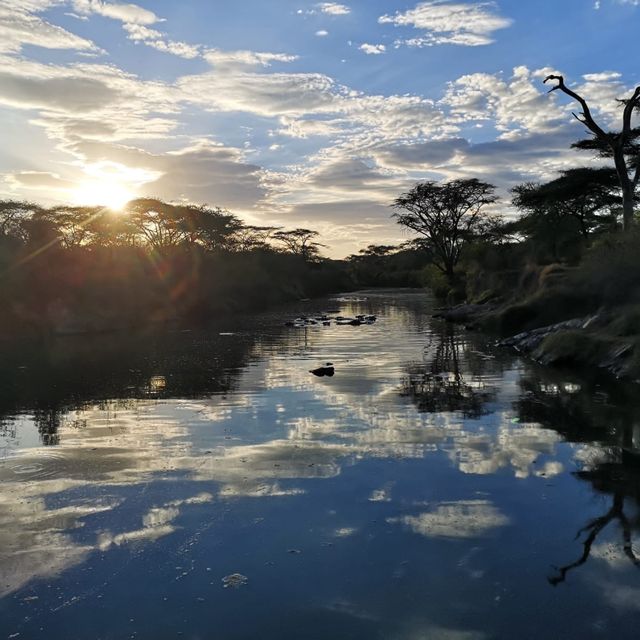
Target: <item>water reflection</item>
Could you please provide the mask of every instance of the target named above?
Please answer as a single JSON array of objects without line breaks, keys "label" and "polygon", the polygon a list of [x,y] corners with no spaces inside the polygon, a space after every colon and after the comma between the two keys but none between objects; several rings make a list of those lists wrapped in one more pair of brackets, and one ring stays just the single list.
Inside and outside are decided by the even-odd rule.
[{"label": "water reflection", "polygon": [[431,337],[431,341],[424,347],[423,363],[409,364],[403,383],[402,395],[411,398],[420,412],[436,413],[449,412],[461,412],[465,418],[478,418],[488,411],[487,404],[495,396],[495,389],[485,386],[486,375],[482,367],[466,368],[469,373],[463,373],[461,360],[469,349],[451,324],[441,323]]},{"label": "water reflection", "polygon": [[[552,608],[543,593],[573,575],[591,558],[589,580],[599,584],[604,545],[620,547],[631,568],[637,562],[632,537],[638,526],[638,476],[622,464],[617,445],[633,446],[638,407],[623,388],[539,370],[487,345],[486,340],[429,318],[430,302],[424,295],[388,292],[356,302],[330,301],[308,304],[309,313],[376,314],[379,322],[367,327],[284,328],[288,310],[207,331],[129,338],[104,337],[90,350],[84,341],[57,343],[44,352],[15,352],[0,364],[0,378],[7,383],[0,404],[0,576],[0,607],[9,632],[30,632],[15,598],[46,597],[45,583],[59,584],[64,602],[73,607],[76,583],[91,595],[98,587],[88,568],[117,565],[119,569],[101,577],[100,592],[112,607],[126,606],[117,586],[120,573],[144,591],[157,584],[167,599],[195,591],[236,573],[250,577],[241,597],[269,598],[275,584],[281,596],[268,614],[255,602],[253,612],[264,629],[295,607],[318,620],[367,621],[375,610],[376,624],[390,637],[424,637],[429,629],[465,638],[479,628],[497,636],[508,614],[495,609],[491,622],[475,614],[501,600],[484,601],[497,583]],[[220,626],[246,616],[218,599],[212,595]],[[159,561],[140,576],[127,568],[132,559],[152,557],[157,549]],[[314,377],[308,371],[329,361],[336,366],[334,377]],[[199,629],[214,613],[190,612],[195,638]],[[196,577],[199,548],[208,567],[221,575]],[[424,573],[411,573],[424,562],[443,578],[437,585]],[[520,567],[517,580],[499,559],[506,554]],[[529,555],[522,540],[540,536],[538,553]],[[228,637],[250,637],[256,630],[228,628]],[[584,585],[575,596],[593,604],[596,596]],[[433,601],[433,618],[426,620],[418,602]],[[390,580],[411,597],[396,599],[389,590]],[[287,637],[305,635],[292,621]],[[261,583],[261,575],[272,566],[279,572]],[[549,577],[543,574],[555,559],[560,566]],[[162,628],[149,621],[148,638]],[[292,564],[291,549],[300,550],[298,565]],[[336,560],[316,555],[331,549]],[[113,627],[115,636],[124,635],[124,627]],[[49,621],[48,607],[37,621]],[[352,585],[345,600],[342,584]],[[311,582],[299,570],[318,576]]]},{"label": "water reflection", "polygon": [[[603,461],[575,473],[576,477],[591,484],[594,490],[605,495],[610,506],[603,514],[592,519],[576,533],[575,540],[579,539],[583,549],[579,557],[574,561],[556,568],[554,574],[548,577],[550,584],[555,586],[565,581],[569,572],[585,564],[592,554],[593,549],[603,531],[608,527],[616,527],[619,546],[632,565],[640,568],[640,560],[633,545],[633,532],[640,530],[640,469],[628,466],[619,461]],[[609,457],[620,457],[614,452],[609,452]]]}]

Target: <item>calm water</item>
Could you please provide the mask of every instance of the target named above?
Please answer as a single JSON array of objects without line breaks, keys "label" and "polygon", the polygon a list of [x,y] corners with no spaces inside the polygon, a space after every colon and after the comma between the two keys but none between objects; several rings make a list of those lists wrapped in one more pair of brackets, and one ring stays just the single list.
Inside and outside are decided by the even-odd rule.
[{"label": "calm water", "polygon": [[[618,447],[640,436],[637,390],[543,370],[464,331],[430,319],[433,303],[424,293],[387,291],[308,303],[202,332],[176,332],[161,336],[63,338],[37,350],[7,348],[0,364],[0,639],[189,638],[472,640],[487,638],[638,638],[640,618],[640,514],[640,473],[620,464]],[[323,311],[343,315],[375,313],[376,325],[284,328],[285,319]],[[308,371],[329,361],[335,364],[335,377],[314,377]]]}]

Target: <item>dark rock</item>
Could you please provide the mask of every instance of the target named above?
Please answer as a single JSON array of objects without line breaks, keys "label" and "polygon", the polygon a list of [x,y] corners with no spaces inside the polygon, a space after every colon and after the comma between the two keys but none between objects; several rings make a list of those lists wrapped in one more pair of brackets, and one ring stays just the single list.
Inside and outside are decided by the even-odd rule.
[{"label": "dark rock", "polygon": [[328,362],[326,366],[320,367],[310,371],[314,375],[318,377],[333,377],[335,373],[335,368]]}]

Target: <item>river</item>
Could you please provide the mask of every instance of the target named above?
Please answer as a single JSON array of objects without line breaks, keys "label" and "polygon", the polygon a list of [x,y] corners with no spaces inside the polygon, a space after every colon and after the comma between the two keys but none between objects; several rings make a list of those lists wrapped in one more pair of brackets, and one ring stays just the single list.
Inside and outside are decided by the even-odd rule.
[{"label": "river", "polygon": [[[6,346],[0,368],[0,638],[37,639],[308,639],[477,640],[493,638],[637,638],[640,619],[640,472],[621,463],[618,446],[638,444],[640,408],[635,388],[541,367],[493,346],[490,339],[430,318],[435,303],[425,292],[388,290],[313,301],[200,330],[118,336],[67,336],[33,348]],[[334,316],[377,315],[372,325],[285,327],[287,319],[323,312]],[[336,375],[319,377],[309,372],[330,362]]]}]

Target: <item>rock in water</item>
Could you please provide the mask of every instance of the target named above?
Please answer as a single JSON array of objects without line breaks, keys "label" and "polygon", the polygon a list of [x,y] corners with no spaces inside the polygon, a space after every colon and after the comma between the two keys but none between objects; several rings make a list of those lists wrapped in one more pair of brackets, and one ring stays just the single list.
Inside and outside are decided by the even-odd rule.
[{"label": "rock in water", "polygon": [[335,368],[331,365],[328,364],[327,366],[320,367],[310,371],[314,375],[318,377],[323,377],[327,376],[329,377],[333,377],[335,373]]}]

